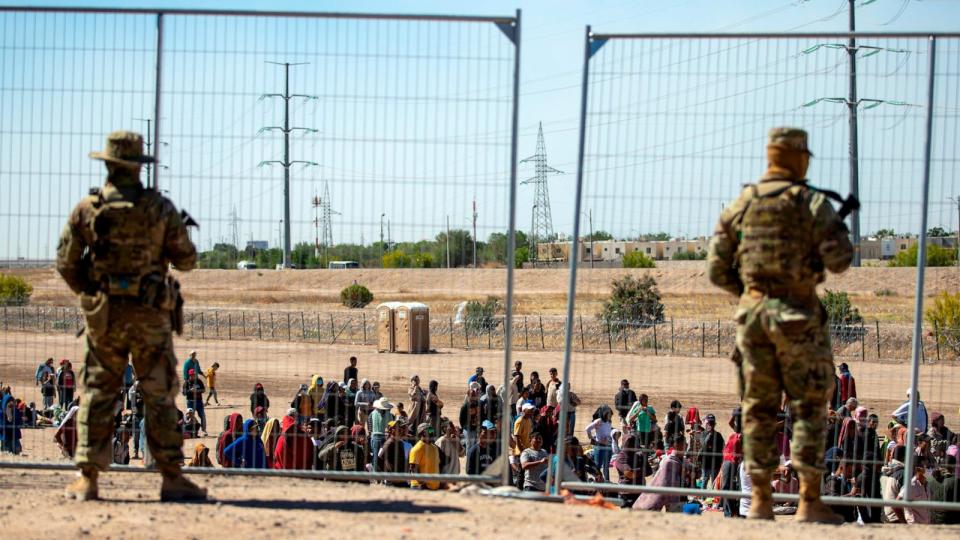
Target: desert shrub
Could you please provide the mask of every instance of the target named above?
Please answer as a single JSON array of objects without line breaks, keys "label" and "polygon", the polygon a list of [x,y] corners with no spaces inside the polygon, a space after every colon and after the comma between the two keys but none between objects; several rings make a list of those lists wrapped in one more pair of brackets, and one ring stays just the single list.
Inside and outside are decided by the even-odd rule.
[{"label": "desert shrub", "polygon": [[464,308],[463,319],[464,323],[468,330],[479,332],[489,331],[497,327],[500,323],[500,319],[497,315],[504,309],[498,298],[490,296],[484,302],[476,301],[468,301]]},{"label": "desert shrub", "polygon": [[664,320],[664,309],[655,279],[649,276],[638,278],[628,275],[623,277],[615,279],[611,282],[611,293],[608,299],[604,301],[598,317],[611,333],[620,333],[628,328],[647,327]]},{"label": "desert shrub", "polygon": [[[926,256],[927,262],[927,266],[934,267],[952,266],[957,263],[957,249],[940,247],[932,244],[928,244]],[[887,264],[891,267],[916,267],[918,258],[918,245],[914,244],[909,248],[896,254]]]},{"label": "desert shrub", "polygon": [[706,251],[678,251],[673,254],[671,258],[673,260],[705,260],[707,255]]},{"label": "desert shrub", "polygon": [[29,299],[32,293],[32,286],[22,278],[14,275],[0,274],[0,305],[14,306],[25,305],[29,303]]},{"label": "desert shrub", "polygon": [[841,342],[850,342],[859,339],[864,330],[862,326],[863,318],[858,309],[853,306],[846,292],[831,291],[827,289],[821,300],[827,313],[828,322],[832,330],[833,338]]},{"label": "desert shrub", "polygon": [[638,250],[624,254],[622,261],[623,268],[654,268],[655,264],[654,260]]},{"label": "desert shrub", "polygon": [[384,254],[382,258],[382,264],[383,268],[411,268],[413,265],[413,260],[409,255],[399,250],[395,250]]},{"label": "desert shrub", "polygon": [[355,283],[341,290],[340,298],[343,305],[350,308],[362,308],[373,301],[373,295],[368,288],[362,285]]},{"label": "desert shrub", "polygon": [[888,297],[897,296],[897,293],[891,289],[887,288],[882,288],[874,291],[875,296],[882,297]]},{"label": "desert shrub", "polygon": [[960,355],[960,293],[951,294],[943,290],[935,299],[934,304],[925,311],[925,320],[935,328],[937,337],[941,345],[947,347],[956,354]]}]

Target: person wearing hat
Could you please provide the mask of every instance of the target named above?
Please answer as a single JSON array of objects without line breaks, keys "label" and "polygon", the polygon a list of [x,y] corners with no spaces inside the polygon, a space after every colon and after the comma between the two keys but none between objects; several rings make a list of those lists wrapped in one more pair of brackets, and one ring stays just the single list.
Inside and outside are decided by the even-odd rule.
[{"label": "person wearing hat", "polygon": [[365,471],[366,460],[363,448],[351,440],[349,430],[346,426],[337,426],[335,429],[334,442],[327,445],[319,451],[317,458],[314,462],[314,470],[321,470],[353,472]]},{"label": "person wearing hat", "polygon": [[708,276],[712,283],[739,298],[736,337],[737,351],[734,355],[742,387],[745,464],[753,483],[750,518],[773,519],[771,476],[779,463],[775,443],[781,396],[785,392],[796,423],[791,445],[792,463],[800,478],[800,502],[795,519],[801,522],[842,523],[842,519],[820,501],[820,480],[824,471],[824,428],[827,404],[834,392],[834,366],[825,312],[816,293],[816,286],[825,280],[825,272],[841,273],[850,266],[854,253],[848,230],[828,199],[831,195],[810,186],[806,177],[811,155],[805,130],[782,126],[769,131],[766,152],[768,166],[758,183],[746,185],[736,200],[723,209],[707,252]]},{"label": "person wearing hat", "polygon": [[[408,462],[409,466],[408,471],[415,474],[439,474],[441,461],[439,448],[434,443],[435,431],[431,423],[422,423],[415,429],[418,441],[410,451]],[[431,490],[436,490],[440,488],[440,481],[422,481],[412,480],[409,485],[413,488],[423,488]]]},{"label": "person wearing hat", "polygon": [[200,428],[202,436],[206,434],[206,419],[204,407],[204,399],[205,385],[195,369],[190,369],[184,382],[182,391],[187,403],[188,408],[194,410],[197,417],[200,421]]},{"label": "person wearing hat", "polygon": [[66,496],[82,500],[98,499],[98,474],[109,466],[111,437],[114,431],[113,407],[122,384],[123,369],[131,359],[141,381],[151,453],[163,478],[160,500],[166,501],[206,499],[206,492],[181,475],[183,438],[177,428],[175,398],[177,358],[173,349],[172,330],[182,331],[182,303],[178,283],[168,274],[171,265],[181,272],[195,268],[197,255],[186,228],[193,220],[178,211],[173,203],[152,187],[144,187],[140,181],[141,165],[156,161],[143,153],[143,137],[135,133],[119,130],[108,135],[104,151],[90,153],[90,157],[104,162],[108,173],[103,188],[93,189],[74,207],[61,234],[57,250],[57,270],[74,293],[78,295],[85,316],[86,352],[84,359],[84,386],[79,417],[76,461],[81,477],[67,487]]},{"label": "person wearing hat", "polygon": [[496,459],[500,455],[498,442],[496,425],[492,422],[488,420],[484,420],[480,425],[477,438],[477,442],[467,451],[466,466],[468,475],[477,475],[482,474]]},{"label": "person wearing hat", "polygon": [[[407,425],[401,418],[388,422],[386,430],[387,438],[381,449],[375,457],[378,462],[377,471],[389,473],[405,473],[409,467],[406,447],[404,441],[407,435]],[[403,487],[409,486],[406,481],[390,481],[388,485]]]},{"label": "person wearing hat", "polygon": [[392,413],[393,405],[385,398],[381,397],[373,402],[372,409],[370,416],[371,433],[370,437],[371,463],[373,472],[377,472],[378,468],[378,461],[379,452],[386,440],[387,425],[394,420]]},{"label": "person wearing hat", "polygon": [[702,488],[707,489],[713,489],[714,482],[721,469],[723,461],[723,453],[725,442],[724,438],[716,429],[717,421],[715,415],[709,414],[704,418],[703,431],[700,435],[700,451],[698,455],[698,467],[702,472]]}]

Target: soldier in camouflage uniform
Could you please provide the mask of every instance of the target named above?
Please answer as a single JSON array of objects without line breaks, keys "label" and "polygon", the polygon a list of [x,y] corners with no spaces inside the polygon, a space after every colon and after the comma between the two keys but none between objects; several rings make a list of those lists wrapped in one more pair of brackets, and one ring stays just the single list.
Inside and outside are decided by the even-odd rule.
[{"label": "soldier in camouflage uniform", "polygon": [[206,492],[182,476],[182,437],[177,428],[178,416],[174,401],[179,386],[171,331],[182,306],[178,284],[167,272],[171,263],[182,272],[193,269],[196,262],[196,250],[187,234],[184,221],[172,203],[155,190],[142,187],[139,176],[142,163],[154,162],[152,157],[143,155],[143,140],[139,134],[120,131],[109,134],[104,152],[91,152],[90,157],[104,161],[109,175],[102,189],[94,189],[74,208],[62,233],[58,247],[57,270],[79,298],[86,320],[86,355],[80,374],[82,397],[78,420],[78,447],[75,455],[81,478],[66,488],[66,496],[80,500],[98,499],[97,476],[111,463],[111,440],[114,430],[114,407],[128,361],[132,361],[144,400],[148,446],[162,475],[161,500],[205,500]]},{"label": "soldier in camouflage uniform", "polygon": [[711,282],[740,298],[736,314],[737,328],[736,338],[741,385],[745,463],[752,478],[753,488],[750,518],[772,519],[771,475],[780,462],[774,439],[781,396],[785,392],[794,419],[790,458],[801,479],[798,520],[835,524],[844,521],[820,501],[820,486],[824,463],[824,428],[827,403],[834,386],[834,368],[825,312],[816,293],[816,286],[824,280],[826,270],[839,274],[848,268],[853,252],[846,227],[823,193],[808,185],[805,178],[810,158],[805,131],[793,128],[775,128],[769,132],[767,170],[758,183],[746,186],[736,200],[723,211],[709,247],[708,270]]}]

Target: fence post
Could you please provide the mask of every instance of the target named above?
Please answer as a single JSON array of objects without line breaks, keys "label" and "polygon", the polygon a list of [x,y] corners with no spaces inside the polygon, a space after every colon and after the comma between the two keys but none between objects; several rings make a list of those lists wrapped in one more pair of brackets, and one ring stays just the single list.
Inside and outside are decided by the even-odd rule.
[{"label": "fence post", "polygon": [[272,312],[270,312],[270,329],[271,339],[275,339],[275,327],[274,316]]},{"label": "fence post", "polygon": [[260,312],[257,312],[257,321],[258,339],[262,341],[262,323],[261,316]]},{"label": "fence post", "polygon": [[488,324],[488,350],[492,348],[492,326]]},{"label": "fence post", "polygon": [[540,336],[541,338],[541,348],[545,350],[545,341],[543,324],[542,315],[539,315]]},{"label": "fence post", "polygon": [[623,336],[624,350],[625,352],[629,352],[628,347],[628,337],[629,327],[624,327],[623,332]]},{"label": "fence post", "polygon": [[317,332],[318,342],[322,342],[321,335],[321,327],[320,316],[319,311],[316,315],[317,325]]},{"label": "fence post", "polygon": [[291,333],[291,321],[290,314],[291,313],[287,312],[286,317],[287,321],[288,337],[288,341],[292,340]]},{"label": "fence post", "polygon": [[204,313],[206,312],[201,311],[200,314],[201,335],[201,339],[205,339],[205,324]]},{"label": "fence post", "polygon": [[934,335],[936,347],[936,354],[938,364],[941,360],[941,356],[939,338],[939,333],[938,324],[934,321]]},{"label": "fence post", "polygon": [[246,324],[245,319],[245,311],[241,311],[241,319],[242,317],[241,326],[241,339],[245,337]]},{"label": "fence post", "polygon": [[329,315],[329,320],[332,339],[332,343],[336,343],[336,339],[334,323],[332,312]]},{"label": "fence post", "polygon": [[658,343],[657,328],[657,324],[656,321],[653,325],[653,339],[655,354],[655,356],[658,356]]},{"label": "fence post", "polygon": [[612,331],[611,326],[609,320],[608,320],[606,325],[607,325],[608,346],[608,352],[612,354]]},{"label": "fence post", "polygon": [[876,338],[877,356],[877,360],[880,361],[881,357],[881,348],[880,329],[879,320],[875,320],[876,330]]},{"label": "fence post", "polygon": [[[365,346],[367,339],[367,331],[365,313],[366,312],[362,312],[363,337],[363,343]],[[452,342],[452,322],[451,324],[451,344]]]},{"label": "fence post", "polygon": [[7,319],[8,315],[8,311],[7,306],[3,306],[3,318],[4,330],[6,331],[8,328],[8,321]]},{"label": "fence post", "polygon": [[705,324],[703,321],[701,324],[701,357],[705,357]]},{"label": "fence post", "polygon": [[20,329],[23,330],[25,329],[25,317],[24,312],[25,308],[21,307],[19,311],[19,315]]},{"label": "fence post", "polygon": [[[42,326],[42,332],[46,334],[46,317],[42,317],[42,324],[39,326]],[[38,305],[38,318],[41,317],[42,312]]]},{"label": "fence post", "polygon": [[860,337],[861,345],[861,362],[865,362],[865,328],[862,320],[861,322],[861,333]]},{"label": "fence post", "polygon": [[525,349],[529,350],[529,344],[528,327],[527,318],[525,315],[523,319],[524,325]]},{"label": "fence post", "polygon": [[717,356],[720,356],[720,326],[721,322],[719,319],[717,322]]},{"label": "fence post", "polygon": [[454,337],[453,318],[452,316],[448,317],[449,336],[450,348],[454,348]]},{"label": "fence post", "polygon": [[228,311],[228,340],[232,340],[232,313]]},{"label": "fence post", "polygon": [[466,349],[470,349],[468,324],[465,320],[463,325],[465,340],[465,345]]},{"label": "fence post", "polygon": [[674,320],[671,316],[670,323],[670,327],[671,331],[670,336],[670,349],[672,355],[675,351],[675,341],[674,324]]},{"label": "fence post", "polygon": [[583,323],[582,314],[579,314],[579,325],[580,329],[581,345],[581,350],[585,352],[585,341],[584,336]]}]

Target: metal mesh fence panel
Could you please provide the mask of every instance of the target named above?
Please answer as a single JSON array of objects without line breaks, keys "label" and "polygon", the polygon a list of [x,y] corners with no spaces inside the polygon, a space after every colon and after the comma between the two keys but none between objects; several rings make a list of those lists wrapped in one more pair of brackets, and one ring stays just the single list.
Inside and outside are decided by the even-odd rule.
[{"label": "metal mesh fence panel", "polygon": [[[924,180],[930,48],[927,36],[858,36],[852,48],[847,36],[795,35],[697,36],[589,34],[585,51],[580,178],[575,232],[557,242],[578,273],[567,346],[569,388],[580,398],[569,403],[568,433],[597,444],[591,423],[609,407],[613,426],[622,429],[619,445],[644,446],[655,469],[675,433],[686,439],[686,471],[679,487],[731,489],[738,470],[724,467],[723,445],[705,427],[707,414],[715,416],[715,430],[727,441],[734,435],[730,411],[740,404],[737,370],[728,359],[735,348],[737,299],[710,284],[703,260],[720,211],[734,200],[744,184],[758,181],[768,164],[764,148],[769,128],[792,125],[807,130],[813,156],[807,176],[816,187],[848,194],[853,174],[858,174],[860,267],[829,277],[817,290],[829,311],[831,345],[836,365],[846,364],[857,384],[854,392],[841,372],[827,432],[828,472],[839,476],[841,456],[857,472],[876,480],[890,460],[888,437],[904,445],[903,428],[887,429],[909,386],[913,340],[915,269]],[[954,294],[957,282],[954,192],[960,189],[951,173],[958,159],[949,142],[955,137],[955,40],[943,38],[935,74],[938,95],[932,105],[934,153],[930,163],[930,244],[942,249],[946,262],[929,263],[927,272],[925,297]],[[960,423],[955,383],[960,358],[947,345],[947,332],[927,321],[923,324],[920,392],[928,407],[942,413],[948,426]],[[775,443],[782,465],[790,459],[791,411],[783,407]],[[852,172],[849,139],[852,113],[859,122],[858,173]],[[850,55],[857,61],[857,97],[850,101]],[[926,462],[928,473],[939,475],[952,468],[943,460]],[[580,320],[606,336],[589,340],[580,329]],[[633,407],[627,404],[643,394],[650,401]],[[626,471],[619,461],[608,479]],[[852,391],[860,401],[844,408]],[[778,478],[780,486],[789,486],[789,477]]]},{"label": "metal mesh fence panel", "polygon": [[[106,176],[101,163],[86,158],[112,130],[127,129],[145,134],[146,152],[159,156],[159,164],[141,169],[141,181],[160,190],[201,225],[189,231],[199,254],[195,272],[177,272],[186,300],[183,335],[175,338],[177,400],[188,466],[202,443],[213,466],[410,473],[405,453],[417,444],[420,424],[427,423],[444,456],[442,470],[426,462],[413,472],[481,475],[499,447],[503,409],[495,390],[504,383],[504,314],[510,311],[506,265],[511,226],[519,18],[233,13],[178,11],[4,11],[0,12],[0,174],[6,179],[0,208],[2,274],[26,281],[29,293],[4,297],[1,326],[0,379],[23,404],[21,438],[0,457],[4,462],[68,464],[75,447],[76,416],[68,411],[83,387],[84,321],[73,295],[52,267],[59,234],[73,205]],[[148,464],[139,420],[144,406],[128,391],[138,374],[129,372],[117,389],[116,463]],[[243,430],[236,415],[256,423],[266,458],[252,464],[224,450]],[[377,306],[395,300],[396,340],[383,342],[385,315]],[[472,463],[466,454],[477,442],[483,419],[494,422]],[[387,437],[388,420],[406,418],[406,435]],[[497,300],[488,312],[470,313],[466,302],[484,303],[489,295]],[[373,295],[356,301],[343,290],[363,286]],[[479,366],[485,370],[473,395],[467,381]]]}]

